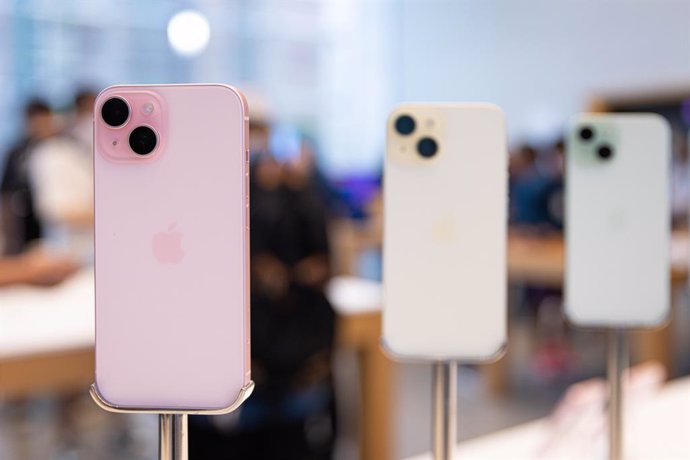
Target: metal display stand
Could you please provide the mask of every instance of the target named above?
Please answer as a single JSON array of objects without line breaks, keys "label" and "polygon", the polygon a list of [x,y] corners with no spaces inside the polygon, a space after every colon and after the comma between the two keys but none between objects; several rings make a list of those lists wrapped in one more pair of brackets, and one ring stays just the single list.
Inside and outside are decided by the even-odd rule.
[{"label": "metal display stand", "polygon": [[188,460],[188,414],[159,414],[159,460]]},{"label": "metal display stand", "polygon": [[440,361],[433,363],[432,377],[433,405],[433,427],[432,432],[433,454],[434,460],[451,460],[456,443],[457,423],[457,361]]},{"label": "metal display stand", "polygon": [[142,408],[126,408],[110,404],[101,396],[95,384],[90,386],[90,394],[95,403],[104,410],[111,412],[120,413],[159,414],[159,460],[188,460],[188,415],[218,415],[225,414],[235,411],[250,396],[254,389],[254,382],[250,381],[246,386],[242,388],[236,400],[228,407],[210,410],[204,409],[188,409]]},{"label": "metal display stand", "polygon": [[624,329],[609,329],[607,333],[608,335],[608,362],[607,369],[608,391],[608,411],[609,427],[608,431],[609,443],[609,460],[622,460],[623,456],[623,400],[622,375],[628,364],[628,348],[626,338],[626,333]]}]

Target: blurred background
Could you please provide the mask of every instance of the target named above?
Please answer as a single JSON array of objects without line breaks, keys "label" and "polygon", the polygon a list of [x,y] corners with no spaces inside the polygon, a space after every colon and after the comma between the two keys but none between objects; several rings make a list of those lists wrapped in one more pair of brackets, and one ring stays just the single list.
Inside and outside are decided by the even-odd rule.
[{"label": "blurred background", "polygon": [[93,378],[93,309],[91,235],[91,107],[96,92],[113,83],[227,82],[244,90],[250,103],[252,158],[252,307],[253,373],[258,389],[239,413],[213,418],[194,417],[191,421],[191,459],[373,459],[410,458],[430,451],[431,366],[393,364],[380,353],[381,177],[386,115],[396,103],[408,101],[490,101],[504,108],[509,132],[511,229],[509,238],[510,344],[506,357],[494,364],[460,367],[459,436],[466,458],[484,458],[501,447],[530,450],[532,458],[604,458],[606,338],[600,331],[571,329],[562,319],[563,129],[565,121],[578,111],[652,111],[664,115],[673,127],[673,318],[667,328],[630,334],[631,360],[626,427],[636,458],[673,459],[690,457],[690,441],[682,433],[690,421],[690,315],[687,290],[690,98],[690,4],[687,0],[469,1],[437,0],[200,0],[196,1],[0,0],[0,217],[0,459],[152,459],[157,451],[156,417],[104,414],[85,393]]}]

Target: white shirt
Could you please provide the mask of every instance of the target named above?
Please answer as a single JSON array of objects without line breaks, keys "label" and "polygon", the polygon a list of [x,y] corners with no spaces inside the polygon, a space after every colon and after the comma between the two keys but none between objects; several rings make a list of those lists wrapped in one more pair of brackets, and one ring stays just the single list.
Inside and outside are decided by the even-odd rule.
[{"label": "white shirt", "polygon": [[93,208],[93,160],[88,147],[74,139],[66,137],[53,137],[37,145],[31,155],[29,165],[29,174],[34,193],[35,207],[39,218],[44,225],[46,241],[49,245],[80,258],[90,257],[92,250],[92,231],[83,229],[76,229],[65,220],[68,215],[76,213],[89,213]]}]

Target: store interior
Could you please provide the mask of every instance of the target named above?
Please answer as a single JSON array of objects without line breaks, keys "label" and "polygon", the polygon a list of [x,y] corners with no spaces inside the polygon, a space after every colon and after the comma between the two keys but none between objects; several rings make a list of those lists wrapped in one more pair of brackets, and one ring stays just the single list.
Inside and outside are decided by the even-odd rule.
[{"label": "store interior", "polygon": [[[432,370],[431,362],[395,362],[381,350],[383,175],[387,114],[403,102],[492,102],[505,112],[509,152],[509,222],[507,260],[509,342],[504,357],[489,363],[458,363],[457,458],[606,459],[606,401],[607,331],[573,327],[563,316],[564,244],[564,138],[567,121],[579,112],[654,112],[668,119],[672,134],[671,192],[672,230],[670,253],[672,315],[664,327],[626,332],[631,364],[625,376],[625,442],[631,458],[672,460],[690,457],[690,296],[687,289],[690,243],[690,3],[686,0],[469,1],[439,0],[125,0],[108,2],[100,0],[0,0],[0,158],[1,184],[0,283],[0,460],[157,459],[158,423],[155,415],[106,413],[94,404],[87,390],[93,381],[93,255],[90,245],[92,210],[80,192],[91,185],[70,179],[74,171],[55,169],[66,188],[16,183],[21,166],[9,160],[21,150],[63,137],[82,154],[91,142],[92,105],[97,93],[110,85],[218,82],[234,85],[246,95],[250,110],[252,238],[272,238],[275,221],[287,222],[301,239],[283,239],[272,254],[252,255],[252,284],[273,301],[253,304],[254,374],[271,382],[270,362],[285,359],[270,386],[288,422],[258,418],[247,428],[250,406],[228,415],[190,418],[190,459],[381,460],[431,458]],[[294,294],[309,307],[278,318],[271,313],[293,277],[305,277],[309,293]],[[28,201],[26,186],[36,202],[59,195],[64,208],[16,209]],[[78,243],[65,251],[55,218],[76,229]],[[302,400],[292,386],[303,384],[308,398]],[[292,420],[291,401],[302,405]],[[282,253],[300,254],[287,263]]]}]

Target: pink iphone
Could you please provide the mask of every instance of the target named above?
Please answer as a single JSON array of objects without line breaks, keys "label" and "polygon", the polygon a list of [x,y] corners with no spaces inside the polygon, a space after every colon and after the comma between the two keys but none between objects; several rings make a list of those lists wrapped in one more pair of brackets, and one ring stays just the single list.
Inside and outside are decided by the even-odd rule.
[{"label": "pink iphone", "polygon": [[236,89],[222,85],[163,85],[159,86],[116,86],[105,89],[96,99],[94,126],[96,339],[96,391],[105,404],[122,409],[221,411],[233,405],[250,383],[249,327],[248,110],[244,97]]}]

